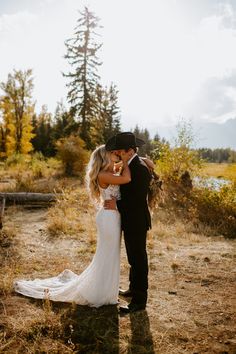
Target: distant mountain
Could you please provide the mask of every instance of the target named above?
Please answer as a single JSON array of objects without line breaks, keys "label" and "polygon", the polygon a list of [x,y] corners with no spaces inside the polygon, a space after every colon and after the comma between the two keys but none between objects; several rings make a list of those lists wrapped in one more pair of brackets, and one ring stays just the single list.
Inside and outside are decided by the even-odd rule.
[{"label": "distant mountain", "polygon": [[[222,148],[231,148],[236,150],[236,118],[227,120],[225,123],[211,123],[202,121],[193,123],[193,129],[197,136],[197,147]],[[157,130],[158,134],[162,137],[166,138],[167,140],[171,140],[172,136],[176,136],[176,131],[175,127],[162,127],[160,126]]]},{"label": "distant mountain", "polygon": [[221,148],[225,148],[229,147],[236,150],[236,118],[227,120],[225,123],[203,123],[195,125],[199,128],[198,132],[200,139],[198,143],[199,147]]}]

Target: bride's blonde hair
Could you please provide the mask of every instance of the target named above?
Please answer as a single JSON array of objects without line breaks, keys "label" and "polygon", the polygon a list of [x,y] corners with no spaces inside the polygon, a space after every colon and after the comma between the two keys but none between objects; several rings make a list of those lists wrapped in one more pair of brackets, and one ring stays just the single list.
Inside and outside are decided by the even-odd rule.
[{"label": "bride's blonde hair", "polygon": [[100,192],[98,182],[98,175],[101,170],[107,170],[110,164],[110,161],[109,152],[106,151],[105,146],[106,145],[101,145],[94,150],[91,155],[90,160],[87,166],[86,176],[87,188],[88,188],[91,199],[96,202],[99,202],[100,198]]}]

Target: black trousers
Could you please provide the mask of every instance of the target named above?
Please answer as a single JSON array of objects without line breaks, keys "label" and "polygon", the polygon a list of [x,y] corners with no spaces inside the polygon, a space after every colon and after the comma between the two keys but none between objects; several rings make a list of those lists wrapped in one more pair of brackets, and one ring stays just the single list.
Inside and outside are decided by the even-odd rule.
[{"label": "black trousers", "polygon": [[127,255],[130,266],[130,272],[129,276],[130,284],[130,289],[133,295],[131,303],[142,304],[146,304],[147,300],[148,278],[148,262],[146,248],[147,229],[133,231],[129,228],[124,230],[124,237]]}]

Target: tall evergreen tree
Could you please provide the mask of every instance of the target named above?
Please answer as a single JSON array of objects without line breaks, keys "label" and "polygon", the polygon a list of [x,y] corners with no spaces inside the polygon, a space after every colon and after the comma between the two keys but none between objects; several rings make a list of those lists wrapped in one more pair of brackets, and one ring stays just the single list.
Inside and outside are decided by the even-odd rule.
[{"label": "tall evergreen tree", "polygon": [[31,142],[33,136],[32,129],[32,119],[34,112],[34,103],[32,103],[32,95],[33,85],[32,70],[20,71],[14,70],[14,73],[9,75],[6,83],[2,82],[0,86],[4,93],[0,98],[0,108],[2,112],[3,120],[3,128],[5,136],[5,145],[6,155],[8,156],[14,153],[29,153],[33,148]]},{"label": "tall evergreen tree", "polygon": [[97,85],[95,98],[96,100],[96,118],[94,122],[93,128],[93,139],[97,144],[101,144],[106,142],[110,137],[120,132],[120,114],[119,116],[120,111],[118,105],[118,91],[115,85],[111,84],[109,88],[104,88],[103,89],[101,85]]},{"label": "tall evergreen tree", "polygon": [[61,138],[68,136],[73,133],[77,133],[79,125],[78,124],[75,120],[71,112],[72,111],[67,111],[62,101],[57,104],[54,116],[53,123],[53,140],[55,141]]},{"label": "tall evergreen tree", "polygon": [[105,91],[104,111],[106,114],[105,126],[104,133],[104,141],[107,141],[107,139],[121,131],[120,116],[120,112],[118,104],[118,91],[116,86],[112,82],[109,89]]},{"label": "tall evergreen tree", "polygon": [[66,44],[67,52],[65,56],[72,68],[72,70],[67,74],[63,75],[70,79],[67,85],[69,89],[68,94],[68,100],[71,105],[71,111],[75,117],[80,121],[80,136],[86,143],[87,148],[91,148],[90,130],[96,106],[96,103],[94,99],[94,94],[99,78],[97,71],[98,66],[102,64],[98,61],[97,53],[102,44],[97,44],[95,39],[97,35],[95,31],[99,26],[99,20],[86,6],[80,14],[82,16],[78,19],[73,38],[68,39],[65,43]]},{"label": "tall evergreen tree", "polygon": [[133,132],[136,137],[141,139],[145,141],[145,145],[142,146],[139,150],[139,154],[142,156],[150,155],[150,153],[152,149],[152,144],[149,132],[146,128],[144,129],[140,129],[137,124],[136,126],[133,131]]},{"label": "tall evergreen tree", "polygon": [[35,136],[32,140],[32,144],[33,144],[35,150],[41,152],[43,155],[48,156],[53,156],[56,152],[52,137],[53,128],[52,125],[52,120],[51,113],[48,112],[47,107],[46,105],[43,105],[40,114],[36,117],[35,115],[33,119],[34,132]]}]

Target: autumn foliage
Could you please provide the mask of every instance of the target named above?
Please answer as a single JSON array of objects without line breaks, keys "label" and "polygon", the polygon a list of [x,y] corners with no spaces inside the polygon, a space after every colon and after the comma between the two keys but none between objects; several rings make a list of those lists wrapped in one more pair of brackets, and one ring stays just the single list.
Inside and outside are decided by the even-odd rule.
[{"label": "autumn foliage", "polygon": [[31,140],[34,136],[32,132],[33,128],[32,123],[32,119],[34,112],[34,103],[32,103],[32,94],[33,86],[32,71],[28,70],[24,72],[14,70],[13,74],[9,74],[6,83],[1,83],[1,89],[3,90],[3,94],[0,98],[0,107],[2,114],[3,121],[1,125],[1,156],[9,156],[15,153],[28,154],[33,148]]}]

